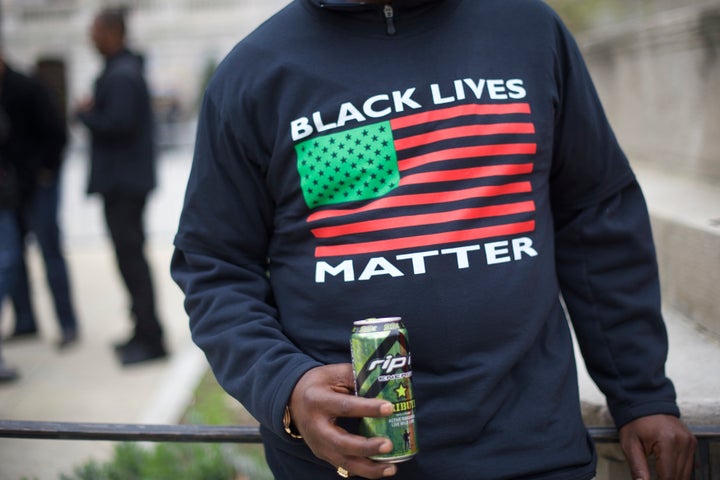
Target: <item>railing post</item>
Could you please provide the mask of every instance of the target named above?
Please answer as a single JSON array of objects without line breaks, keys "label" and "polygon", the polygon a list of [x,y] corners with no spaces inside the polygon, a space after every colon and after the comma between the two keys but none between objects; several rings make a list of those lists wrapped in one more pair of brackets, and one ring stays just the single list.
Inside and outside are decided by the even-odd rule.
[{"label": "railing post", "polygon": [[710,440],[699,439],[698,443],[694,473],[694,480],[711,480]]}]

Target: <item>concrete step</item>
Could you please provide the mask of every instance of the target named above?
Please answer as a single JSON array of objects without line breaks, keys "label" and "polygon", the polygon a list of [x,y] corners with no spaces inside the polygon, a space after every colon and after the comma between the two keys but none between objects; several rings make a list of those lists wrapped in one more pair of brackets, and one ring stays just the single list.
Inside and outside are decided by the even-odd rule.
[{"label": "concrete step", "polygon": [[658,168],[647,165],[639,164],[634,166],[648,203],[658,255],[662,289],[665,305],[683,314],[709,335],[720,339],[720,228],[720,185],[667,173]]}]

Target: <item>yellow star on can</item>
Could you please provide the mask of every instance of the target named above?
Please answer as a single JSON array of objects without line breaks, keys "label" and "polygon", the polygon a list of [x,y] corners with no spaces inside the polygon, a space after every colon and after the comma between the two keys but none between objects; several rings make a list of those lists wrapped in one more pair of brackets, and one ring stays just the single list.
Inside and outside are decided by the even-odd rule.
[{"label": "yellow star on can", "polygon": [[403,385],[405,384],[401,384],[394,390],[398,398],[406,397],[407,395],[407,388]]}]

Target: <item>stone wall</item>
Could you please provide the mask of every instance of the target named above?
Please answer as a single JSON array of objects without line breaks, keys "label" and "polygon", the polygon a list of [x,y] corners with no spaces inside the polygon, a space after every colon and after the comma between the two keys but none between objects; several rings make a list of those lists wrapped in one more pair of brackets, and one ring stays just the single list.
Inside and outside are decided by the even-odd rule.
[{"label": "stone wall", "polygon": [[720,284],[720,0],[714,0],[658,12],[648,19],[596,31],[579,40],[605,108],[621,144],[638,171],[649,170],[647,178],[639,175],[641,181],[654,182],[665,177],[653,190],[649,203],[658,253],[665,303],[690,317],[703,329],[720,339],[720,304],[716,293]]},{"label": "stone wall", "polygon": [[128,19],[129,46],[145,56],[148,80],[153,94],[158,97],[173,96],[179,99],[186,112],[193,113],[200,95],[208,67],[218,63],[236,43],[262,22],[285,5],[290,0],[223,0],[219,2],[206,2],[198,0],[134,0],[130,2],[114,2],[103,0],[66,0],[55,3],[45,0],[0,0],[3,4],[2,17],[2,34],[6,59],[20,70],[31,71],[39,58],[54,58],[63,61],[66,66],[69,102],[73,103],[89,94],[95,77],[102,67],[102,61],[94,50],[89,38],[89,29],[93,16],[100,6],[119,3],[132,4]]},{"label": "stone wall", "polygon": [[605,28],[581,39],[581,44],[601,97],[621,143],[633,161],[650,163],[667,171],[720,184],[720,1],[716,0],[663,11],[646,20]]}]

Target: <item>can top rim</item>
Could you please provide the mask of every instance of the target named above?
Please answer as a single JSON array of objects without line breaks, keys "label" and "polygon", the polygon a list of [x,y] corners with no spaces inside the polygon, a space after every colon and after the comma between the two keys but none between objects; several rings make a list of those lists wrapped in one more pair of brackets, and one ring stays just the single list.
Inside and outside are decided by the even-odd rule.
[{"label": "can top rim", "polygon": [[355,320],[354,325],[360,326],[375,325],[386,323],[398,322],[401,321],[401,317],[386,317],[382,318],[370,318],[362,320],[356,321]]}]

